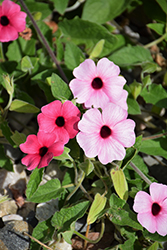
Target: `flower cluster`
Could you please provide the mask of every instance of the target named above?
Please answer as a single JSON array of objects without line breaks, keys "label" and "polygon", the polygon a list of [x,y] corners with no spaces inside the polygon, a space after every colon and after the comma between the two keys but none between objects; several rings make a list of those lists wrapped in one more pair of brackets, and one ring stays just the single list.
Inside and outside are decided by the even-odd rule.
[{"label": "flower cluster", "polygon": [[42,107],[41,112],[37,118],[39,126],[39,131],[37,135],[29,135],[25,143],[20,144],[20,148],[24,153],[29,154],[22,158],[22,163],[28,167],[28,170],[31,170],[37,167],[39,168],[47,166],[54,156],[58,156],[62,154],[64,150],[64,146],[70,139],[75,137],[78,132],[77,124],[80,119],[80,111],[71,101],[67,101],[62,104],[60,100],[56,100]]},{"label": "flower cluster", "polygon": [[[89,108],[84,114],[81,120],[78,124],[78,127],[80,131],[77,136],[77,141],[87,157],[94,157],[98,156],[99,161],[104,164],[106,164],[114,160],[122,160],[125,156],[125,147],[131,147],[135,141],[135,135],[134,130],[135,124],[133,120],[127,118],[128,115],[127,110],[127,103],[126,101],[128,93],[123,88],[126,81],[123,76],[119,76],[120,70],[118,66],[106,58],[98,60],[97,67],[92,59],[87,59],[76,68],[74,69],[73,73],[76,78],[70,82],[70,88],[76,100],[76,102],[81,103],[87,108]],[[100,113],[99,107],[102,111]]]},{"label": "flower cluster", "polygon": [[136,194],[133,207],[134,211],[138,213],[137,218],[140,224],[148,230],[149,232],[154,233],[157,231],[159,235],[165,236],[167,233],[167,186],[162,184],[154,183],[153,182],[150,186],[150,195],[144,191],[140,191]]},{"label": "flower cluster", "polygon": [[16,40],[18,37],[18,32],[22,32],[25,28],[26,22],[25,20],[27,15],[25,12],[20,11],[20,9],[21,9],[19,5],[9,0],[4,0],[2,3],[1,7],[0,5],[0,41],[2,42],[6,42]]}]

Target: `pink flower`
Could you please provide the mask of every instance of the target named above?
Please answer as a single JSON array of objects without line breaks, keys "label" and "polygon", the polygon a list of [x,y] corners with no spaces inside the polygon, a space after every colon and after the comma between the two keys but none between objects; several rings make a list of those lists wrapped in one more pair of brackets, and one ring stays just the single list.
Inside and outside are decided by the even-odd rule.
[{"label": "pink flower", "polygon": [[104,108],[107,103],[111,102],[116,104],[127,110],[127,106],[126,102],[127,94],[125,96],[125,89],[123,95],[123,87],[126,81],[124,77],[120,76],[119,77],[120,71],[119,67],[112,62],[106,58],[103,58],[98,61],[97,67],[92,59],[87,59],[76,68],[74,69],[73,73],[76,78],[71,81],[69,85],[72,92],[77,102],[81,104],[84,103],[85,107],[88,108],[92,107],[96,108],[100,108],[98,107]]},{"label": "pink flower", "polygon": [[16,40],[18,37],[18,32],[22,32],[25,28],[26,22],[26,18],[27,14],[19,10],[21,9],[19,5],[9,0],[5,0],[2,3],[1,7],[0,5],[0,41],[2,42],[6,42]]},{"label": "pink flower", "polygon": [[62,154],[64,150],[64,145],[61,141],[56,141],[56,135],[52,134],[47,134],[42,132],[38,132],[37,136],[35,135],[29,135],[27,138],[26,142],[22,144],[20,144],[20,148],[24,153],[29,154],[22,158],[22,164],[26,165],[28,168],[28,170],[32,170],[37,167],[40,168],[47,166],[54,156],[58,156]]},{"label": "pink flower", "polygon": [[140,224],[148,230],[149,232],[154,233],[157,231],[159,235],[165,236],[167,233],[167,186],[162,184],[154,183],[153,182],[150,186],[150,195],[143,191],[140,191],[136,194],[133,207],[134,211],[138,213],[137,218]]},{"label": "pink flower", "polygon": [[102,114],[98,109],[90,109],[86,111],[81,120],[78,124],[78,127],[80,131],[77,136],[77,141],[82,149],[84,150],[86,156],[90,158],[94,157],[98,155],[99,161],[104,164],[106,164],[115,160],[122,160],[125,156],[125,147],[130,147],[134,144],[135,140],[135,135],[134,131],[135,123],[132,119],[126,119],[128,114],[126,110],[122,109],[120,106],[110,103],[102,110]]},{"label": "pink flower", "polygon": [[80,112],[78,108],[70,101],[65,101],[62,105],[61,101],[57,100],[56,100],[42,107],[41,111],[43,112],[37,116],[39,126],[39,130],[49,133],[56,134],[63,143],[66,144],[69,140],[70,139],[75,137],[78,132],[77,124],[80,119]]}]

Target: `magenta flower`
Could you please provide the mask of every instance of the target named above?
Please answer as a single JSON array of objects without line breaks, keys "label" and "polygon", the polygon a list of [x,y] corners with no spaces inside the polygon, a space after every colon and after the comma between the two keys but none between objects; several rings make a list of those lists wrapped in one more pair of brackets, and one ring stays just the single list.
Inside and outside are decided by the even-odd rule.
[{"label": "magenta flower", "polygon": [[29,135],[27,138],[25,143],[21,144],[20,143],[20,148],[23,152],[27,154],[21,161],[24,166],[25,164],[28,168],[28,170],[32,170],[36,168],[36,167],[41,168],[47,166],[54,156],[58,156],[62,154],[64,150],[64,145],[61,141],[56,141],[56,135],[52,134],[47,134],[42,132],[38,132],[37,136],[35,135]]},{"label": "magenta flower", "polygon": [[[97,67],[92,59],[87,59],[76,68],[74,69],[73,73],[76,78],[72,80],[69,85],[71,90],[73,94],[76,99],[77,103],[84,104],[86,108],[94,107],[95,108],[100,108],[98,107],[104,108],[107,103],[111,102],[116,104],[127,110],[127,105],[126,103],[127,93],[125,97],[125,89],[122,95],[123,87],[126,81],[124,77],[120,76],[119,77],[120,71],[119,67],[112,62],[106,58],[103,58],[98,61]],[[121,98],[122,100],[120,104]]]},{"label": "magenta flower", "polygon": [[2,42],[6,42],[16,40],[18,37],[18,32],[22,32],[25,28],[26,22],[26,18],[27,14],[19,10],[21,9],[19,5],[9,0],[5,0],[2,3],[1,7],[0,5],[0,41]]},{"label": "magenta flower", "polygon": [[78,124],[78,127],[80,131],[77,136],[77,141],[82,149],[84,150],[86,156],[90,158],[98,156],[100,163],[106,164],[115,160],[122,160],[125,156],[125,147],[130,147],[134,144],[135,140],[135,135],[134,131],[135,123],[132,119],[126,119],[128,114],[126,110],[122,109],[120,106],[110,103],[102,110],[102,114],[98,109],[90,109],[86,111],[81,120]]},{"label": "magenta flower", "polygon": [[45,132],[48,133],[56,134],[63,143],[66,144],[69,140],[70,139],[75,137],[78,132],[78,129],[77,124],[80,119],[80,112],[78,108],[70,101],[65,101],[62,105],[61,101],[57,100],[46,105],[41,108],[42,113],[39,114],[37,118],[38,119],[39,129],[40,130]]},{"label": "magenta flower", "polygon": [[137,218],[140,224],[148,230],[149,232],[154,233],[157,231],[159,235],[165,236],[167,233],[167,186],[162,184],[154,183],[153,182],[150,186],[150,195],[144,191],[140,191],[136,194],[133,207],[134,211],[138,213]]}]

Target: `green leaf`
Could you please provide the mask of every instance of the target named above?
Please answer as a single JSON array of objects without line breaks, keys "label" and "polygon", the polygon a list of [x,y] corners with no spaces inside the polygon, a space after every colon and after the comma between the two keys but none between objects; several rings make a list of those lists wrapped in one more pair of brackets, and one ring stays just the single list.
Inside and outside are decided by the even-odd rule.
[{"label": "green leaf", "polygon": [[166,90],[161,86],[163,85],[157,84],[159,85],[155,84],[152,84],[148,86],[148,89],[145,87],[142,91],[140,95],[143,97],[146,102],[146,103],[150,103],[156,105],[157,107],[164,108],[162,107],[167,108],[167,94]]},{"label": "green leaf", "polygon": [[144,237],[149,239],[150,240],[161,242],[163,242],[167,241],[167,234],[166,236],[162,236],[157,233],[157,232],[153,234],[149,232],[145,229],[144,228],[143,235]]},{"label": "green leaf", "polygon": [[127,99],[128,109],[128,114],[133,114],[131,115],[137,114],[141,114],[141,112],[140,107],[138,103],[134,98],[132,95],[133,94],[129,94]]},{"label": "green leaf", "polygon": [[[13,61],[20,62],[23,56],[25,55],[30,56],[34,56],[36,49],[35,51],[36,45],[35,47],[36,41],[36,40],[32,38],[30,38],[32,39],[27,41],[25,40],[21,37],[17,38],[19,39],[13,41],[13,42],[9,44],[7,53],[6,54],[6,55],[10,61]],[[27,2],[26,3],[27,5]]]},{"label": "green leaf", "polygon": [[131,93],[134,99],[136,100],[140,93],[142,89],[142,84],[138,82],[135,80],[134,79],[133,83],[130,84],[129,87],[131,91]]},{"label": "green leaf", "polygon": [[144,63],[145,62],[153,62],[153,60],[152,58],[149,50],[144,48],[140,46],[130,46],[129,44],[129,46],[121,48],[121,49],[113,53],[108,59],[112,61],[119,66],[122,67],[130,66],[135,65],[140,65]]},{"label": "green leaf", "polygon": [[87,224],[89,225],[94,223],[97,219],[100,213],[104,208],[106,204],[107,199],[105,198],[107,197],[101,196],[98,192],[95,196],[94,200],[90,208],[87,219]]},{"label": "green leaf", "polygon": [[165,24],[159,23],[150,23],[146,25],[148,26],[148,27],[153,30],[157,33],[162,36],[165,32]]},{"label": "green leaf", "polygon": [[11,131],[11,130],[8,125],[7,121],[0,121],[0,128],[2,131],[3,136],[4,136],[13,147],[15,144],[11,138],[11,137],[13,134]]},{"label": "green leaf", "polygon": [[52,179],[48,181],[43,185],[39,186],[37,190],[35,192],[28,200],[29,201],[37,203],[41,203],[44,202],[52,200],[50,199],[55,199],[61,196],[61,195],[64,191],[64,188],[61,188],[61,185],[59,180],[57,179]]},{"label": "green leaf", "polygon": [[13,100],[9,109],[11,111],[13,111],[21,113],[37,113],[41,110],[35,106],[31,104],[21,100],[15,99],[14,102]]},{"label": "green leaf", "polygon": [[2,83],[3,86],[6,90],[10,96],[12,96],[14,91],[14,88],[13,77],[9,78],[11,77],[7,74],[8,75],[2,75],[3,80]]},{"label": "green leaf", "polygon": [[101,39],[95,46],[92,51],[89,57],[91,59],[97,58],[102,52],[104,46],[105,40],[103,39]]},{"label": "green leaf", "polygon": [[23,72],[27,72],[31,73],[31,70],[34,68],[32,64],[31,60],[29,56],[24,56],[21,61],[21,69]]},{"label": "green leaf", "polygon": [[25,142],[26,141],[26,137],[25,134],[21,133],[19,133],[16,129],[15,133],[11,136],[11,138],[18,147],[20,144]]},{"label": "green leaf", "polygon": [[70,227],[73,222],[76,222],[76,220],[82,217],[85,213],[88,208],[88,207],[90,203],[89,201],[84,201],[72,206],[67,208],[63,208],[59,211],[54,214],[52,218],[52,225],[56,227],[58,229],[58,233],[68,231],[72,229]]},{"label": "green leaf", "polygon": [[158,250],[159,244],[158,242],[154,242],[148,249],[149,250]]},{"label": "green leaf", "polygon": [[124,174],[122,170],[123,169],[112,169],[110,172],[111,177],[113,182],[114,188],[116,192],[121,199],[126,200],[128,199],[128,185]]},{"label": "green leaf", "polygon": [[51,79],[51,89],[53,96],[57,99],[62,100],[66,100],[70,99],[71,95],[71,92],[68,85],[57,75],[56,74],[52,74]]},{"label": "green leaf", "polygon": [[62,1],[58,0],[52,0],[54,4],[55,9],[61,14],[65,14],[64,13],[66,9],[68,4],[68,0],[60,0]]},{"label": "green leaf", "polygon": [[87,0],[84,6],[82,15],[82,19],[101,24],[114,19],[116,17],[120,15],[126,9],[130,2],[133,2],[130,0],[119,0],[119,5],[117,0],[99,0],[101,1],[93,0]]},{"label": "green leaf", "polygon": [[127,226],[135,228],[139,230],[142,230],[143,228],[137,221],[137,220],[136,216],[129,207],[129,205],[123,200],[122,200],[119,198],[114,194],[112,194],[109,201],[110,201],[110,207],[108,211],[109,217],[109,218],[113,223],[122,226]]},{"label": "green leaf", "polygon": [[93,48],[101,39],[105,39],[104,47],[101,55],[99,56],[104,56],[108,54],[112,51],[114,45],[116,45],[117,41],[117,40],[114,35],[111,34],[107,29],[102,26],[95,23],[79,19],[77,16],[75,19],[69,20],[65,19],[61,22],[59,22],[59,27],[61,30],[67,41],[71,41],[75,43],[76,45],[85,44],[86,46],[87,53],[91,52]]},{"label": "green leaf", "polygon": [[72,157],[69,155],[70,149],[66,147],[64,147],[64,149],[63,153],[59,156],[52,157],[55,158],[53,159],[64,161],[62,160],[67,160],[67,159],[71,161],[73,161]]},{"label": "green leaf", "polygon": [[167,14],[167,1],[165,0],[156,0],[157,2],[165,13]]},{"label": "green leaf", "polygon": [[4,150],[4,146],[0,144],[0,164],[1,168],[3,168],[7,170],[8,171],[13,171],[13,163],[6,155]]},{"label": "green leaf", "polygon": [[94,170],[94,166],[90,159],[86,159],[85,161],[80,164],[79,163],[79,168],[81,168],[84,172],[86,175],[87,176]]},{"label": "green leaf", "polygon": [[167,148],[166,137],[162,137],[157,139],[151,140],[146,140],[142,141],[141,148],[140,146],[140,151],[146,154],[158,156],[158,155],[163,157],[167,159]]},{"label": "green leaf", "polygon": [[84,59],[83,53],[82,52],[79,48],[79,47],[74,44],[75,43],[69,42],[66,44],[64,58],[66,66],[71,70],[72,70],[78,66]]},{"label": "green leaf", "polygon": [[39,168],[41,169],[35,168],[30,176],[30,178],[27,185],[26,194],[27,199],[30,199],[36,191],[39,185],[42,180],[43,175],[44,171],[44,168]]},{"label": "green leaf", "polygon": [[42,14],[42,20],[49,16],[51,13],[50,5],[48,3],[38,2],[30,0],[26,0],[26,4],[29,10],[32,14],[35,14],[37,12],[41,12]]},{"label": "green leaf", "polygon": [[[33,230],[32,236],[36,239],[44,243],[48,243],[47,242],[52,240],[52,237],[55,229],[51,224],[50,220],[46,220],[46,221],[39,222],[35,228]],[[40,248],[40,245],[36,242],[32,240],[31,243],[31,248],[29,249],[33,250],[36,250]]]}]

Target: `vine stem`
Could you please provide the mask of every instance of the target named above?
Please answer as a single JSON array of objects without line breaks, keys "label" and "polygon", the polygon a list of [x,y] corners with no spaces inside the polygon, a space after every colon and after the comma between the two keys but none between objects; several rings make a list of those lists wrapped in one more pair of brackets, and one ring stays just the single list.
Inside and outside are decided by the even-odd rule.
[{"label": "vine stem", "polygon": [[42,41],[42,42],[49,54],[53,61],[57,67],[62,78],[67,84],[68,82],[68,80],[64,72],[58,62],[56,58],[47,41],[42,33],[39,28],[36,22],[30,12],[23,0],[18,0],[21,4],[25,10],[31,21],[37,33],[40,37]]},{"label": "vine stem", "polygon": [[139,170],[138,168],[134,163],[130,162],[130,165],[136,172],[147,184],[151,185],[153,183],[141,172],[140,168]]},{"label": "vine stem", "polygon": [[152,47],[152,46],[157,44],[161,42],[166,38],[167,38],[167,33],[166,33],[159,38],[150,43],[148,43],[148,44],[144,46],[144,48],[148,48]]},{"label": "vine stem", "polygon": [[53,249],[47,246],[38,240],[27,233],[25,232],[22,233],[27,236],[38,243],[39,244],[44,247],[48,249],[49,250],[53,250]]},{"label": "vine stem", "polygon": [[163,137],[165,135],[167,135],[167,132],[159,134],[146,137],[143,137],[142,140],[145,141],[143,140],[155,139]]},{"label": "vine stem", "polygon": [[102,218],[101,223],[101,231],[98,239],[94,240],[92,240],[83,235],[78,232],[74,230],[74,234],[78,235],[79,237],[88,242],[94,244],[98,243],[101,239],[104,233],[105,227],[104,218]]}]

